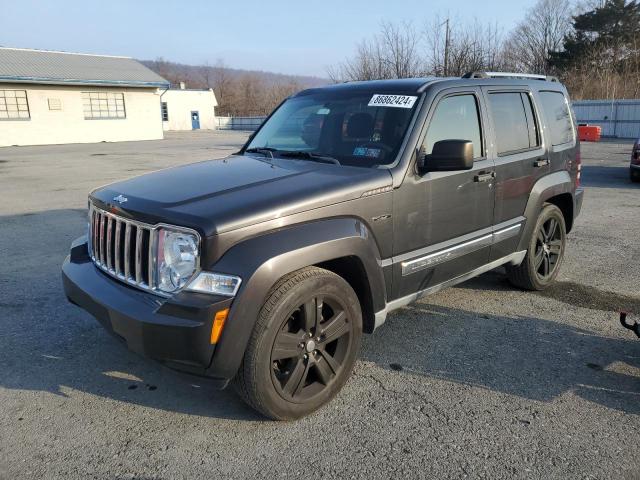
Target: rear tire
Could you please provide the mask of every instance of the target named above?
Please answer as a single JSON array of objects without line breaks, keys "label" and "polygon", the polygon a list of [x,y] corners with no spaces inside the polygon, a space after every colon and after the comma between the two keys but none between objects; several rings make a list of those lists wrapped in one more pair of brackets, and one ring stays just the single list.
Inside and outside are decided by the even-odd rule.
[{"label": "rear tire", "polygon": [[640,182],[640,172],[632,170],[630,170],[630,180],[633,182]]},{"label": "rear tire", "polygon": [[556,280],[564,255],[566,240],[566,224],[561,210],[553,204],[545,204],[539,215],[530,240],[525,258],[519,266],[506,265],[507,277],[513,285],[526,290],[542,290],[550,286]]},{"label": "rear tire", "polygon": [[362,312],[357,296],[349,284],[341,277],[329,271],[315,267],[307,267],[281,278],[267,296],[253,331],[240,368],[233,382],[236,390],[244,401],[264,415],[274,420],[292,420],[310,414],[330,401],[344,385],[350,375],[358,353],[362,332]]}]

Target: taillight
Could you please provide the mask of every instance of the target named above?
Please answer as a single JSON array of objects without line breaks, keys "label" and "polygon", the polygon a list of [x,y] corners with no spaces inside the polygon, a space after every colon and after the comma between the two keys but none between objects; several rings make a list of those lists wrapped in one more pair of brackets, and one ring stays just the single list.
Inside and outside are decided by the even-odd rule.
[{"label": "taillight", "polygon": [[635,146],[634,144],[634,150],[632,151],[631,162],[633,164],[640,164],[640,144],[636,144]]},{"label": "taillight", "polygon": [[577,169],[576,182],[575,180],[576,187],[579,187],[581,182],[581,155],[580,150],[577,150],[575,156],[575,162]]}]

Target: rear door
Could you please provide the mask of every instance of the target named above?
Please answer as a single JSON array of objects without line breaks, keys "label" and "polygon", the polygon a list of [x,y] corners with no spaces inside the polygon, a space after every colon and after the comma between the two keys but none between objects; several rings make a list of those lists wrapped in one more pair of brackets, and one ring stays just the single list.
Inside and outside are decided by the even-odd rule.
[{"label": "rear door", "polygon": [[394,247],[393,270],[394,297],[399,298],[428,288],[470,271],[488,262],[490,248],[494,203],[493,176],[493,161],[486,157],[485,127],[487,120],[485,115],[481,92],[478,88],[469,87],[461,89],[453,89],[443,92],[434,99],[418,145],[424,148],[425,153],[429,154],[437,141],[455,139],[472,141],[474,148],[474,163],[472,169],[460,171],[432,171],[421,175],[416,172],[415,165],[411,165],[402,185],[394,193]]},{"label": "rear door", "polygon": [[495,175],[494,244],[491,249],[490,260],[499,259],[515,251],[524,225],[524,212],[532,187],[538,179],[549,173],[549,160],[541,132],[540,114],[531,91],[527,88],[483,87],[483,93],[487,104],[490,118],[492,142],[488,149],[488,154],[495,164]]}]

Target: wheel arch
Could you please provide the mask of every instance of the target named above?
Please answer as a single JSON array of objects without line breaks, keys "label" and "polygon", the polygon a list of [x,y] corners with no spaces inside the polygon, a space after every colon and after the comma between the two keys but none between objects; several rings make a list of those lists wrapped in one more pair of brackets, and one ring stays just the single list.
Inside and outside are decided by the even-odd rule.
[{"label": "wheel arch", "polygon": [[573,227],[574,211],[574,205],[573,199],[570,193],[562,193],[551,197],[545,200],[545,203],[549,203],[553,204],[558,207],[561,211],[563,215],[565,222],[566,228],[566,232],[569,233]]},{"label": "wheel arch", "polygon": [[372,333],[375,326],[375,316],[373,298],[367,272],[360,258],[354,255],[329,260],[315,265],[316,266],[328,270],[342,277],[354,290],[359,300],[361,306],[363,319],[363,333]]},{"label": "wheel arch", "polygon": [[241,287],[231,306],[230,313],[220,340],[216,346],[208,372],[210,376],[229,379],[234,376],[241,363],[246,347],[260,310],[272,288],[280,278],[304,267],[317,266],[331,271],[343,277],[355,290],[362,305],[364,329],[373,327],[373,312],[383,309],[386,303],[386,290],[381,265],[380,253],[374,237],[364,222],[356,218],[342,217],[295,225],[251,238],[233,247],[212,267],[215,271],[239,275],[242,279]]},{"label": "wheel arch", "polygon": [[567,233],[572,228],[574,215],[574,196],[575,186],[568,172],[563,170],[549,174],[537,181],[534,185],[530,193],[525,209],[524,215],[527,220],[519,243],[518,250],[526,250],[537,219],[544,203],[552,203],[560,208],[563,214],[567,228]]}]

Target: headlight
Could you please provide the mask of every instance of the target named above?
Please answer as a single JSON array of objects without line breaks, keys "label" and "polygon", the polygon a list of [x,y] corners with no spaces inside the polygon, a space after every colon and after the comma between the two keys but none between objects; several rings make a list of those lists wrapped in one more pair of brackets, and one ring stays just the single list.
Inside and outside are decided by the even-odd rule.
[{"label": "headlight", "polygon": [[196,235],[184,231],[163,227],[158,230],[157,285],[159,290],[170,293],[182,288],[191,278],[197,269],[199,252],[198,249],[198,239]]},{"label": "headlight", "polygon": [[220,274],[209,272],[200,272],[196,278],[186,289],[199,292],[227,296],[235,296],[240,286],[241,280],[240,278],[236,276]]}]

